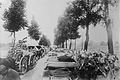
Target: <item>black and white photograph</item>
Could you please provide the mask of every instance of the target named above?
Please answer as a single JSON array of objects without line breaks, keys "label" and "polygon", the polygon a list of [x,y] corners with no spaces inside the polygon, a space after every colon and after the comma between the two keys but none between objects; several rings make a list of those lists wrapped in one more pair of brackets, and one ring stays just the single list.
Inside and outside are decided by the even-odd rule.
[{"label": "black and white photograph", "polygon": [[0,80],[120,80],[120,0],[0,0]]}]

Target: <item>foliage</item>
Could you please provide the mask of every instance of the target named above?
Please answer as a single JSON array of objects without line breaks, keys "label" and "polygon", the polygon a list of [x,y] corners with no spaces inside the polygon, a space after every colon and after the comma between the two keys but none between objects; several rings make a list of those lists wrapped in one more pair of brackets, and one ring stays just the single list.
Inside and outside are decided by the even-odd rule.
[{"label": "foliage", "polygon": [[29,26],[27,30],[30,38],[35,40],[39,40],[41,34],[39,30],[39,26],[35,20],[33,20],[32,19],[31,24],[30,28]]},{"label": "foliage", "polygon": [[58,23],[55,33],[55,44],[57,45],[61,45],[59,44],[64,43],[64,41],[68,39],[68,34],[69,30],[67,26],[66,27],[67,21],[66,23],[67,18],[65,17],[60,17],[58,21]]},{"label": "foliage", "polygon": [[9,32],[14,33],[20,30],[25,28],[26,26],[27,28],[27,20],[25,18],[25,13],[24,15],[25,12],[25,8],[24,10],[25,6],[25,1],[23,0],[11,0],[12,4],[11,2],[11,5],[8,10],[6,10],[4,14],[4,18],[5,24],[3,26],[7,32],[8,30]]},{"label": "foliage", "polygon": [[69,13],[69,15],[75,19],[77,22],[78,20],[78,24],[82,26],[84,29],[83,25],[84,26],[92,24],[96,25],[99,21],[100,23],[100,21],[102,17],[99,13],[100,8],[99,5],[98,0],[94,1],[95,0],[77,0],[73,1],[69,7],[69,10],[67,10],[67,13]]},{"label": "foliage", "polygon": [[48,38],[44,35],[43,35],[40,40],[38,44],[40,45],[47,46],[49,47],[51,44],[49,40],[50,39],[46,39]]},{"label": "foliage", "polygon": [[79,25],[78,26],[76,20],[73,20],[75,19],[67,15],[64,15],[69,19],[66,20],[67,24],[66,26],[67,26],[69,30],[68,35],[68,39],[73,39],[80,38],[80,36],[78,31],[79,27],[78,29]]},{"label": "foliage", "polygon": [[56,30],[55,35],[54,45],[58,45],[57,46],[61,44],[61,42],[63,42],[61,37],[58,31],[57,32]]},{"label": "foliage", "polygon": [[115,55],[110,55],[107,53],[101,52],[103,51],[99,52],[90,52],[82,51],[78,54],[77,59],[77,61],[79,65],[78,70],[78,74],[80,78],[86,78],[91,79],[89,78],[96,79],[97,77],[98,76],[103,75],[101,76],[107,77],[108,73],[110,72],[112,75],[113,76],[115,77],[115,72],[119,70],[120,67],[115,65],[115,62],[119,60],[118,59]]},{"label": "foliage", "polygon": [[76,1],[72,1],[66,10],[66,13],[65,14],[70,17],[73,21],[72,25],[73,23],[75,27],[79,27],[79,26],[83,28],[83,29],[86,28],[86,38],[84,48],[84,50],[88,50],[87,49],[89,38],[89,25],[92,24],[95,26],[96,26],[98,22],[100,22],[102,18],[101,14],[98,13],[100,13],[100,9],[99,5],[98,0],[94,1],[96,0],[74,0]]},{"label": "foliage", "polygon": [[78,30],[78,26],[76,26],[76,22],[75,24],[74,20],[72,20],[69,16],[65,15],[62,17],[61,16],[58,22],[57,28],[55,34],[55,39],[56,37],[55,42],[58,46],[59,45],[62,43],[63,43],[67,40],[69,39],[73,39],[80,38],[80,36]]}]

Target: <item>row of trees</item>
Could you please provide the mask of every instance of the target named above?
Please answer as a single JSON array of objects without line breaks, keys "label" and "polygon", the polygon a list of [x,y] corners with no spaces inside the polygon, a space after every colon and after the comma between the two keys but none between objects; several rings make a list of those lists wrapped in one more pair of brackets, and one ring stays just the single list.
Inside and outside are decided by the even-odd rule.
[{"label": "row of trees", "polygon": [[79,33],[77,32],[80,26],[81,27],[84,29],[86,29],[86,33],[85,35],[86,37],[84,45],[84,50],[86,50],[86,52],[88,48],[89,36],[89,28],[91,24],[94,26],[96,26],[98,24],[103,24],[101,25],[105,26],[107,33],[108,39],[107,44],[108,42],[108,50],[110,54],[113,54],[114,52],[113,47],[112,32],[111,25],[111,21],[110,17],[109,12],[111,6],[115,6],[115,4],[116,4],[118,0],[75,0],[71,2],[70,2],[69,6],[66,9],[64,14],[60,19],[58,22],[58,24],[57,28],[55,32],[55,39],[54,44],[56,45],[60,45],[66,41],[70,39],[75,39],[80,37]]},{"label": "row of trees", "polygon": [[50,46],[51,44],[48,38],[43,34],[39,31],[39,27],[38,23],[34,20],[34,17],[33,20],[31,22],[31,26],[29,26],[27,30],[28,32],[28,34],[30,38],[35,40],[36,42],[37,40],[39,45]]},{"label": "row of trees", "polygon": [[[31,22],[31,23],[30,27],[27,22],[27,18],[25,14],[25,10],[26,2],[25,0],[11,0],[11,6],[6,10],[5,11],[3,15],[3,19],[5,22],[3,26],[5,29],[7,31],[11,33],[11,37],[13,34],[14,38],[14,46],[15,44],[15,40],[16,38],[15,33],[23,29],[27,28],[28,34],[30,38],[35,40],[40,42],[37,43],[43,45],[47,46],[50,46],[50,42],[44,34],[43,36],[45,37],[39,37],[43,34],[39,31],[39,26],[37,22],[33,19]],[[44,44],[41,44],[42,43]]]},{"label": "row of trees", "polygon": [[65,15],[59,18],[57,28],[55,30],[55,37],[54,44],[57,45],[61,45],[61,47],[64,47],[64,41],[66,44],[66,49],[67,47],[67,40],[70,40],[70,44],[69,49],[71,49],[72,41],[73,40],[75,40],[76,43],[76,39],[81,37],[81,35],[79,35],[78,29],[78,25],[76,25],[75,21],[70,17],[67,15]]}]

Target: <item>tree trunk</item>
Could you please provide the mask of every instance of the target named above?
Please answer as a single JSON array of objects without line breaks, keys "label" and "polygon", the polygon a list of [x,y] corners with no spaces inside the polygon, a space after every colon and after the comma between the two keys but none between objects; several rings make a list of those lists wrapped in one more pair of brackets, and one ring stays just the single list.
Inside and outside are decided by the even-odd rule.
[{"label": "tree trunk", "polygon": [[71,49],[72,45],[72,40],[70,38],[70,42],[69,49]]},{"label": "tree trunk", "polygon": [[86,50],[86,52],[88,48],[89,36],[89,26],[87,24],[86,29],[86,38],[84,46],[84,50]]},{"label": "tree trunk", "polygon": [[107,25],[106,24],[107,37],[108,48],[108,52],[112,55],[114,54],[113,45],[112,35],[112,31],[110,23]]},{"label": "tree trunk", "polygon": [[64,42],[62,42],[62,48],[64,48]]},{"label": "tree trunk", "polygon": [[[86,35],[85,33],[86,39],[84,45],[84,50],[86,50],[86,52],[88,48],[89,36],[89,19],[88,21],[89,17],[86,21]],[[88,8],[87,11],[87,16],[86,14],[87,18],[89,14],[90,14]],[[89,0],[87,0],[87,5],[89,5]]]},{"label": "tree trunk", "polygon": [[67,39],[66,41],[66,50],[67,48]]},{"label": "tree trunk", "polygon": [[13,32],[14,39],[13,42],[13,47],[15,47],[15,43],[16,37],[15,36],[15,32]]},{"label": "tree trunk", "polygon": [[105,22],[107,34],[108,41],[107,39],[108,47],[108,51],[112,56],[114,53],[113,44],[112,35],[111,22],[111,20],[109,16],[109,5],[108,7],[109,2],[110,1],[106,0],[104,6],[105,4],[105,12],[104,10],[105,14],[104,12],[105,16]]},{"label": "tree trunk", "polygon": [[81,49],[82,51],[84,46],[83,38],[82,36],[82,38]]},{"label": "tree trunk", "polygon": [[62,42],[60,45],[60,48],[62,48]]},{"label": "tree trunk", "polygon": [[76,50],[76,38],[75,41],[74,50]]}]

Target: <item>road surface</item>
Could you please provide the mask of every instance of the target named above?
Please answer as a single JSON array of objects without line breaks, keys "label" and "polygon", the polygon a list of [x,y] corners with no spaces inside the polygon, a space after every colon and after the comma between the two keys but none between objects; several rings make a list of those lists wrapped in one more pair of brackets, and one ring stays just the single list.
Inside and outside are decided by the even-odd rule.
[{"label": "road surface", "polygon": [[45,62],[47,59],[47,57],[43,57],[45,58],[40,59],[37,63],[36,67],[28,72],[24,75],[21,76],[21,79],[24,80],[42,80],[43,71],[46,65]]}]

